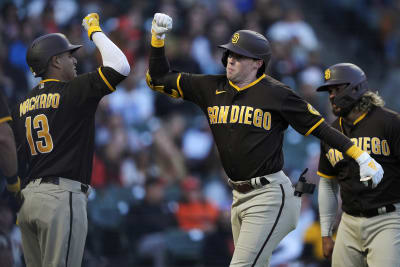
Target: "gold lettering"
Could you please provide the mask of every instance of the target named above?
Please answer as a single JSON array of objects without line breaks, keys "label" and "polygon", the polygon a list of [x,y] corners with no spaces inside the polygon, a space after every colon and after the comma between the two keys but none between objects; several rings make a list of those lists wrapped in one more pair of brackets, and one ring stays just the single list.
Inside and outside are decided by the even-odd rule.
[{"label": "gold lettering", "polygon": [[255,109],[254,113],[253,114],[253,122],[254,126],[262,128],[261,127],[262,121],[262,117],[263,111],[260,109]]},{"label": "gold lettering", "polygon": [[342,153],[337,150],[334,150],[335,158],[335,164],[338,162],[343,159],[343,157]]},{"label": "gold lettering", "polygon": [[220,107],[219,118],[218,123],[227,123],[227,118],[230,107],[231,106],[222,106]]},{"label": "gold lettering", "polygon": [[21,102],[23,103],[20,103],[20,118],[24,113],[25,115],[24,104],[26,102]]},{"label": "gold lettering", "polygon": [[45,94],[41,94],[40,97],[40,108],[46,108],[46,103],[47,95]]},{"label": "gold lettering", "polygon": [[50,94],[47,95],[47,99],[46,108],[49,108],[52,103],[53,94],[48,93]]},{"label": "gold lettering", "polygon": [[362,148],[363,143],[362,140],[364,138],[360,137],[358,139],[358,145],[357,145],[361,150]]},{"label": "gold lettering", "polygon": [[230,123],[236,123],[238,121],[239,107],[240,106],[234,105],[233,105],[231,110]]},{"label": "gold lettering", "polygon": [[253,114],[252,115],[253,110],[253,107],[246,107],[245,117],[244,120],[244,124],[251,125],[251,120],[250,120]]},{"label": "gold lettering", "polygon": [[371,149],[373,154],[380,155],[381,153],[381,146],[380,139],[376,137],[373,137],[371,140]]},{"label": "gold lettering", "polygon": [[357,146],[358,146],[358,142],[357,138],[351,138],[351,141]]},{"label": "gold lettering", "polygon": [[60,95],[59,93],[55,93],[53,96],[52,103],[52,107],[54,108],[58,108],[59,105]]},{"label": "gold lettering", "polygon": [[383,155],[388,156],[390,155],[390,151],[389,146],[387,140],[382,140],[381,144],[382,148],[382,153]]},{"label": "gold lettering", "polygon": [[37,95],[35,98],[35,109],[38,109],[39,107],[39,103],[40,95]]},{"label": "gold lettering", "polygon": [[369,153],[370,154],[371,152],[370,147],[371,147],[370,140],[371,142],[370,137],[364,137],[363,140],[363,150]]},{"label": "gold lettering", "polygon": [[239,123],[243,123],[243,115],[245,107],[246,106],[242,106],[240,111],[239,122]]},{"label": "gold lettering", "polygon": [[35,107],[34,108],[34,103],[35,97],[33,97],[29,99],[29,111],[32,111]]},{"label": "gold lettering", "polygon": [[271,114],[270,112],[266,112],[264,113],[263,122],[263,128],[266,130],[270,130],[271,126]]}]

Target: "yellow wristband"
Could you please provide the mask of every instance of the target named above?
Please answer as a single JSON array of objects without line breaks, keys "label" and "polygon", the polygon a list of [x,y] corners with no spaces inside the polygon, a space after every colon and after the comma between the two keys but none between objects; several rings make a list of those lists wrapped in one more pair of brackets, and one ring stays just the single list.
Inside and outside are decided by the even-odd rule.
[{"label": "yellow wristband", "polygon": [[92,34],[96,32],[102,32],[101,28],[99,27],[101,26],[91,26],[88,30],[88,36],[91,41],[92,39]]},{"label": "yellow wristband", "polygon": [[159,48],[164,46],[164,40],[162,39],[158,39],[155,34],[152,34],[151,45],[154,47]]},{"label": "yellow wristband", "polygon": [[6,184],[6,187],[9,192],[11,192],[15,193],[19,191],[20,191],[21,186],[20,185],[20,180],[18,176],[17,182],[16,182],[12,184]]},{"label": "yellow wristband", "polygon": [[360,148],[355,145],[351,146],[346,152],[346,156],[347,155],[353,158],[353,159],[357,159],[364,151],[360,149]]}]

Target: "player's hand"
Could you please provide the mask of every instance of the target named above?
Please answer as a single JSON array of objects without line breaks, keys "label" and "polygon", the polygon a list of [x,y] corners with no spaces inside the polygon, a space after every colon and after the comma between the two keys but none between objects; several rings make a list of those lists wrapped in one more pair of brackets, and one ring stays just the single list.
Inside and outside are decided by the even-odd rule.
[{"label": "player's hand", "polygon": [[361,181],[367,186],[369,186],[368,180],[370,183],[370,187],[374,188],[380,183],[383,177],[384,172],[381,165],[374,160],[367,152],[363,152],[356,160],[360,167],[360,181]]},{"label": "player's hand", "polygon": [[332,255],[334,246],[334,242],[332,238],[333,237],[327,236],[326,237],[322,237],[322,244],[323,254],[325,258],[330,259]]},{"label": "player's hand", "polygon": [[99,15],[96,13],[89,13],[82,21],[82,26],[87,30],[89,39],[92,40],[92,34],[96,32],[100,32],[102,31],[99,25]]},{"label": "player's hand", "polygon": [[6,190],[3,192],[2,197],[4,199],[8,202],[9,206],[12,207],[12,208],[14,212],[18,212],[23,203],[23,198],[21,194],[21,185],[20,178],[16,175],[11,177],[6,177]]},{"label": "player's hand", "polygon": [[159,39],[161,40],[165,38],[165,33],[171,30],[172,28],[172,22],[173,22],[171,17],[165,14],[161,13],[156,13],[154,16],[152,23],[152,27],[151,29],[152,35],[154,35]]}]

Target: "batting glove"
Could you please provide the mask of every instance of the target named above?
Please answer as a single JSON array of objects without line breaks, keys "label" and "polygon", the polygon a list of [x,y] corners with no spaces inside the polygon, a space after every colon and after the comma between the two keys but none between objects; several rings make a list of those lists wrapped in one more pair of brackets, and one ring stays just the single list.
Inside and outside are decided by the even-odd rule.
[{"label": "batting glove", "polygon": [[162,40],[165,38],[165,33],[171,30],[172,28],[172,18],[169,16],[165,14],[161,13],[156,13],[153,18],[151,31],[153,36],[155,35],[157,39]]},{"label": "batting glove", "polygon": [[367,152],[363,152],[356,160],[360,167],[360,181],[364,183],[367,187],[371,183],[372,188],[375,188],[381,181],[383,177],[384,172],[381,165],[374,160]]},{"label": "batting glove", "polygon": [[89,13],[82,21],[82,26],[87,30],[89,39],[92,40],[92,34],[96,32],[102,32],[102,31],[99,25],[99,15],[96,13]]}]

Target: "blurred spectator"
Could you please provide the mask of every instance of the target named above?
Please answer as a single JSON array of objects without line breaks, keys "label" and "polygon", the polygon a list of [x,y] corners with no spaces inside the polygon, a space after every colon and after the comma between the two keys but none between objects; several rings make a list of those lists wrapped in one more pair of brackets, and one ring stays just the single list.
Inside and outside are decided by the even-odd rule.
[{"label": "blurred spectator", "polygon": [[230,223],[230,210],[228,206],[227,208],[221,211],[218,217],[216,227],[214,230],[207,234],[204,240],[202,252],[202,257],[204,266],[210,267],[225,266],[229,266],[233,253],[234,249],[234,245],[233,240]]},{"label": "blurred spectator", "polygon": [[204,199],[201,182],[198,178],[194,177],[186,177],[181,183],[183,194],[183,198],[178,204],[176,215],[177,220],[180,228],[185,231],[189,231],[195,229],[200,230],[204,232],[209,232],[214,230],[218,216],[219,212],[217,208],[211,203]]},{"label": "blurred spectator", "polygon": [[152,266],[159,267],[166,266],[167,258],[167,249],[165,232],[171,228],[176,227],[176,221],[171,209],[169,207],[164,198],[164,181],[160,178],[148,177],[145,186],[145,197],[141,202],[133,206],[126,219],[127,220],[126,224],[130,242],[133,246],[136,255],[140,261],[148,259],[151,259],[152,264],[147,266]]}]

